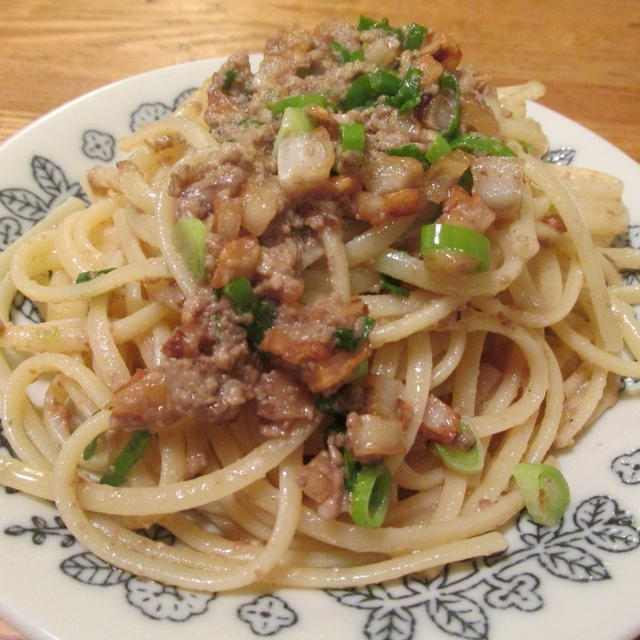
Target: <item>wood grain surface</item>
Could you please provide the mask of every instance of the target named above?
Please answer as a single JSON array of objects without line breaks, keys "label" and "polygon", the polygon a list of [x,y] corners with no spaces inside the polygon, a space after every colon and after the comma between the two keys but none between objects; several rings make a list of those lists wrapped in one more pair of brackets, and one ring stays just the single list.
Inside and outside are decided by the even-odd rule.
[{"label": "wood grain surface", "polygon": [[[541,102],[586,126],[640,162],[640,0],[380,0],[374,1],[328,0],[128,0],[0,0],[0,143],[29,123],[58,106],[93,89],[137,73],[168,65],[242,51],[260,51],[265,36],[278,26],[296,23],[309,28],[324,19],[355,21],[361,12],[379,18],[387,16],[394,25],[414,21],[448,32],[461,44],[465,58],[490,74],[498,84],[537,79],[545,84],[548,92]],[[0,640],[23,640],[23,636],[0,619]]]},{"label": "wood grain surface", "polygon": [[545,83],[548,92],[541,102],[590,128],[640,162],[640,1],[631,0],[454,0],[352,2],[348,0],[309,1],[305,0],[210,0],[3,0],[3,13],[0,25],[0,96],[0,142],[40,116],[67,101],[97,87],[143,71],[172,64],[246,50],[259,51],[266,35],[279,25],[295,23],[310,27],[324,19],[355,20],[360,13],[389,17],[396,24],[414,20],[443,29],[458,39],[466,57],[501,83],[535,78]]}]

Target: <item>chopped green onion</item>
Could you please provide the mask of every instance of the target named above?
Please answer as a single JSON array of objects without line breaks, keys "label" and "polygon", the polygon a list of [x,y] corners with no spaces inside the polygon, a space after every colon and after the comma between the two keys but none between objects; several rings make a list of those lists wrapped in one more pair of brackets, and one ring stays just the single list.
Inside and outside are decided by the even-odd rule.
[{"label": "chopped green onion", "polygon": [[259,300],[256,296],[249,280],[245,277],[237,277],[219,290],[229,302],[233,310],[237,314],[251,313],[253,317],[251,322],[246,327],[248,345],[255,349],[260,345],[266,331],[272,327],[277,314],[277,310],[274,304],[266,300]]},{"label": "chopped green onion", "polygon": [[336,417],[340,417],[344,418],[344,414],[336,410],[335,405],[338,396],[337,392],[328,396],[319,395],[315,401],[315,405],[318,410],[330,416]]},{"label": "chopped green onion", "polygon": [[341,66],[352,60],[350,51],[338,42],[333,40],[328,43],[329,48],[331,48],[335,53],[338,60],[338,64]]},{"label": "chopped green onion", "polygon": [[260,126],[266,123],[258,119],[245,118],[245,119],[240,122],[240,126],[247,128],[251,126]]},{"label": "chopped green onion", "polygon": [[405,27],[405,31],[404,48],[408,50],[415,50],[421,48],[424,38],[428,31],[426,27],[416,23],[411,23]]},{"label": "chopped green onion", "polygon": [[505,144],[497,138],[491,137],[475,132],[469,132],[460,135],[448,142],[452,149],[463,149],[475,154],[488,154],[496,156],[514,156],[518,155]]},{"label": "chopped green onion", "polygon": [[410,67],[407,71],[401,85],[395,95],[391,96],[387,98],[387,104],[396,107],[399,113],[403,114],[409,111],[418,105],[422,98],[422,90],[421,85],[422,71],[414,67]]},{"label": "chopped green onion", "polygon": [[361,152],[364,150],[365,140],[365,129],[363,124],[359,123],[341,123],[340,128],[341,146],[343,151],[356,151]]},{"label": "chopped green onion", "polygon": [[565,478],[559,470],[551,465],[530,463],[519,463],[514,468],[512,473],[524,501],[528,513],[532,520],[538,524],[545,526],[555,526],[559,521],[570,503],[570,490]]},{"label": "chopped green onion", "polygon": [[431,251],[453,251],[462,253],[477,260],[476,271],[488,271],[490,261],[490,245],[487,237],[467,227],[442,223],[434,223],[420,227],[420,249],[425,260]]},{"label": "chopped green onion", "polygon": [[357,30],[364,30],[377,29],[394,36],[399,40],[403,48],[411,50],[419,49],[422,45],[424,37],[427,33],[428,29],[421,25],[414,23],[398,28],[391,27],[387,18],[383,18],[380,22],[363,15],[361,15],[357,24]]},{"label": "chopped green onion", "polygon": [[443,72],[439,80],[440,91],[452,92],[452,111],[449,123],[446,128],[442,131],[442,135],[446,138],[451,138],[456,135],[461,123],[461,95],[459,83],[455,75],[448,72]]},{"label": "chopped green onion", "polygon": [[280,127],[274,141],[274,150],[276,150],[280,142],[285,138],[292,135],[303,132],[311,132],[315,127],[314,123],[302,107],[286,107],[284,110]]},{"label": "chopped green onion", "polygon": [[316,399],[315,403],[315,407],[320,411],[333,419],[331,423],[325,428],[325,438],[332,434],[342,433],[346,433],[346,412],[340,410],[336,407],[336,403],[340,400],[339,391],[328,396],[319,395]]},{"label": "chopped green onion", "polygon": [[128,442],[115,459],[109,471],[104,474],[100,480],[100,484],[108,484],[112,486],[118,486],[122,485],[131,469],[141,457],[151,437],[149,430],[136,430],[132,434]]},{"label": "chopped green onion", "polygon": [[421,151],[419,147],[413,143],[409,143],[395,148],[385,150],[386,155],[411,157],[421,162],[425,169],[430,165],[429,161],[425,158],[425,153]]},{"label": "chopped green onion", "polygon": [[351,494],[350,514],[354,522],[361,526],[372,528],[379,528],[383,523],[389,506],[392,484],[391,473],[384,463],[380,462],[374,465],[362,465],[356,473]]},{"label": "chopped green onion", "polygon": [[377,70],[366,75],[373,90],[379,95],[392,95],[400,89],[402,82],[400,78],[393,72],[385,69],[377,69]]},{"label": "chopped green onion", "polygon": [[335,329],[334,336],[340,348],[347,351],[352,352],[356,350],[358,342],[355,337],[353,329],[341,327]]},{"label": "chopped green onion", "polygon": [[365,60],[363,51],[359,49],[351,52],[335,40],[334,40],[329,43],[329,47],[335,52],[339,65],[341,66],[349,62]]},{"label": "chopped green onion", "polygon": [[311,105],[316,104],[326,108],[328,105],[326,98],[324,96],[317,94],[301,94],[285,98],[269,105],[272,115],[276,116],[283,112],[288,107],[302,108]]},{"label": "chopped green onion", "polygon": [[325,428],[325,446],[328,438],[331,434],[341,434],[346,432],[346,424],[344,419],[337,418]]},{"label": "chopped green onion", "polygon": [[445,466],[450,469],[462,473],[476,473],[482,469],[484,461],[484,451],[479,440],[468,425],[462,421],[460,428],[463,433],[469,434],[474,438],[475,442],[473,446],[469,450],[464,450],[454,445],[447,445],[433,441],[431,445],[433,451],[442,461]]},{"label": "chopped green onion", "polygon": [[391,27],[387,18],[384,18],[380,21],[376,21],[364,15],[360,15],[357,27],[358,30],[365,30],[378,29],[390,35],[395,35],[402,44],[403,41],[403,34],[401,29]]},{"label": "chopped green onion", "polygon": [[181,218],[176,224],[173,231],[173,239],[177,249],[184,261],[188,269],[195,279],[202,280],[206,274],[205,263],[207,235],[207,230],[203,222],[197,218]]},{"label": "chopped green onion", "polygon": [[98,436],[97,436],[84,448],[82,458],[86,461],[93,457],[96,453],[98,442]]},{"label": "chopped green onion", "polygon": [[341,103],[344,110],[356,108],[362,108],[373,105],[378,97],[383,95],[387,96],[387,103],[397,108],[401,114],[406,112],[418,105],[422,97],[421,83],[422,73],[419,69],[413,67],[408,69],[404,79],[400,79],[394,72],[384,69],[379,69],[362,75],[355,79],[348,89]]},{"label": "chopped green onion", "polygon": [[469,166],[462,174],[458,180],[458,184],[469,193],[471,194],[474,182],[472,170]]},{"label": "chopped green onion", "polygon": [[345,483],[345,487],[348,491],[352,491],[355,485],[357,474],[360,468],[360,463],[354,460],[349,449],[345,447],[343,451],[343,462]]},{"label": "chopped green onion", "polygon": [[381,286],[387,290],[392,294],[404,297],[408,297],[410,293],[407,289],[401,286],[401,281],[391,276],[384,274],[380,274],[380,280]]},{"label": "chopped green onion", "polygon": [[313,130],[314,126],[313,122],[310,117],[306,114],[304,108],[298,107],[286,107],[283,113],[282,121],[278,133],[280,135],[289,135],[305,131],[309,131]]},{"label": "chopped green onion", "polygon": [[259,300],[253,306],[251,310],[253,315],[253,320],[247,327],[247,339],[248,343],[252,348],[256,349],[261,343],[265,333],[268,329],[272,327],[277,314],[276,307],[271,303],[265,300]]},{"label": "chopped green onion", "polygon": [[376,71],[366,74],[373,89],[378,92],[379,95],[391,95],[397,92],[402,85],[401,79],[394,73],[385,69],[377,69]]},{"label": "chopped green onion", "polygon": [[230,89],[235,79],[236,75],[236,71],[232,70],[226,70],[222,84],[222,90],[226,92]]},{"label": "chopped green onion", "polygon": [[360,340],[362,341],[368,337],[371,331],[375,325],[375,319],[368,317],[366,317],[363,323],[363,329]]},{"label": "chopped green onion", "polygon": [[370,359],[366,358],[358,363],[354,369],[351,376],[349,380],[350,383],[354,383],[358,382],[362,379],[368,374],[369,370],[369,360]]},{"label": "chopped green onion", "polygon": [[397,93],[402,85],[402,81],[397,75],[390,71],[385,69],[377,69],[376,71],[370,72],[362,75],[355,79],[348,89],[340,104],[345,111],[356,108],[362,108],[373,105],[378,97],[384,95],[391,96]]},{"label": "chopped green onion", "polygon": [[[373,19],[365,15],[361,14],[358,21],[357,26],[357,30],[369,30],[375,28],[378,23]],[[388,23],[388,19],[385,18],[384,20]]]},{"label": "chopped green onion", "polygon": [[[328,425],[324,430],[324,435],[325,449],[328,445],[329,436],[337,434],[344,434],[346,431],[346,424],[344,416],[337,418]],[[346,477],[345,479],[345,486],[346,484]]]},{"label": "chopped green onion", "polygon": [[451,147],[442,134],[438,133],[425,154],[425,159],[431,164],[435,163],[437,160],[451,152]]},{"label": "chopped green onion", "polygon": [[98,276],[109,273],[115,269],[115,267],[98,270],[86,271],[81,273],[76,277],[75,283],[77,284],[89,281],[93,279]]},{"label": "chopped green onion", "polygon": [[362,333],[357,337],[353,329],[342,327],[335,328],[334,335],[339,348],[351,352],[355,352],[362,342],[367,338],[375,324],[375,320],[367,316],[364,320]]},{"label": "chopped green onion", "polygon": [[235,313],[240,314],[247,313],[252,311],[256,300],[254,292],[250,282],[246,277],[238,277],[230,282],[222,288],[222,294],[226,297]]}]

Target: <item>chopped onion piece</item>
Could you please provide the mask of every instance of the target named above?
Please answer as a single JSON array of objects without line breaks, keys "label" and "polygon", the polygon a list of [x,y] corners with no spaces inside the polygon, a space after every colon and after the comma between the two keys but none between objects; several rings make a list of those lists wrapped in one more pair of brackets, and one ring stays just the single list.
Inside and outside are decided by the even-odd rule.
[{"label": "chopped onion piece", "polygon": [[402,424],[399,419],[390,417],[383,417],[373,414],[359,414],[352,412],[347,417],[346,423],[347,429],[347,439],[351,451],[355,459],[366,459],[372,456],[382,456],[399,455],[404,453],[404,444]]},{"label": "chopped onion piece", "polygon": [[524,185],[524,171],[521,159],[515,158],[487,156],[474,159],[471,168],[474,180],[474,191],[478,193],[484,202],[493,210],[500,221],[507,222],[515,220],[520,214]]},{"label": "chopped onion piece", "polygon": [[263,177],[249,178],[246,182],[242,197],[242,226],[250,233],[256,236],[262,235],[283,204],[283,191],[278,179],[273,175]]},{"label": "chopped onion piece", "polygon": [[417,186],[423,175],[423,166],[419,161],[412,157],[383,154],[366,163],[363,172],[363,184],[366,190],[382,194]]},{"label": "chopped onion piece", "polygon": [[286,107],[283,113],[281,124],[274,142],[274,152],[276,152],[280,142],[285,138],[303,132],[311,132],[314,128],[314,123],[302,107]]},{"label": "chopped onion piece", "polygon": [[328,180],[335,158],[333,147],[327,130],[323,127],[317,127],[313,132],[303,132],[287,137],[280,141],[277,152],[277,158],[278,178],[282,187],[289,193],[295,193],[304,192],[321,186]]},{"label": "chopped onion piece", "polygon": [[460,447],[453,445],[446,445],[435,441],[431,444],[433,452],[441,459],[445,466],[455,471],[462,473],[476,473],[482,469],[484,462],[484,450],[479,440],[473,432],[470,426],[461,421],[460,429],[465,437],[471,436],[475,441],[473,446],[466,450]]}]

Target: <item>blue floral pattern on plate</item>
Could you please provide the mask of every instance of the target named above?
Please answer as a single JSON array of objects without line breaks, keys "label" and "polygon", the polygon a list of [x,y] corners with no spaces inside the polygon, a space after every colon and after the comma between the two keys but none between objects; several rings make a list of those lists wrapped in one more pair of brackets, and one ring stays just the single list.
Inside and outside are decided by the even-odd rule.
[{"label": "blue floral pattern on plate", "polygon": [[36,155],[31,159],[31,172],[33,179],[38,186],[38,190],[33,190],[22,187],[5,188],[0,190],[0,203],[12,216],[0,218],[0,251],[5,249],[12,241],[45,216],[47,212],[62,203],[70,197],[78,197],[86,200],[86,196],[78,182],[70,182],[62,168],[49,158]]},{"label": "blue floral pattern on plate", "polygon": [[104,162],[109,162],[113,160],[115,156],[116,146],[116,142],[115,138],[112,134],[94,129],[89,129],[83,133],[82,140],[82,151],[87,157],[93,160],[98,160]]},{"label": "blue floral pattern on plate", "polygon": [[619,553],[636,549],[640,543],[638,529],[630,515],[623,511],[611,497],[595,496],[580,504],[573,514],[570,526],[567,515],[560,524],[552,528],[540,527],[521,514],[517,523],[521,546],[509,549],[508,553],[470,563],[462,563],[448,567],[433,580],[410,577],[391,585],[373,585],[366,588],[328,591],[341,604],[366,611],[368,615],[363,630],[368,640],[413,640],[416,623],[412,610],[424,609],[432,623],[451,637],[478,640],[489,637],[490,621],[487,608],[498,609],[513,608],[523,612],[534,612],[545,606],[541,592],[542,579],[534,571],[540,569],[557,578],[579,582],[590,582],[611,579],[605,563],[600,557],[600,551]]},{"label": "blue floral pattern on plate", "polygon": [[[640,533],[632,516],[620,508],[615,500],[606,496],[595,496],[579,504],[569,519],[567,514],[555,528],[541,527],[522,514],[516,523],[521,543],[505,553],[481,560],[451,565],[432,580],[415,577],[406,577],[396,582],[342,590],[333,589],[326,592],[341,605],[358,609],[367,615],[361,631],[368,640],[414,640],[416,627],[415,610],[424,610],[433,624],[450,637],[477,640],[489,637],[490,623],[489,609],[500,610],[512,608],[522,612],[538,612],[544,605],[540,569],[559,579],[587,583],[612,579],[601,552],[620,553],[632,551],[640,545]],[[89,586],[124,587],[127,602],[152,619],[183,622],[195,615],[206,614],[216,594],[194,592],[141,578],[111,565],[87,550],[65,557],[58,566],[65,575]],[[298,623],[298,614],[282,596],[264,593],[237,607],[237,616],[256,636],[271,636]],[[34,545],[43,545],[48,538],[60,539],[60,548],[70,548],[77,543],[58,515],[51,524],[44,516],[34,515],[28,525],[15,524],[5,529],[4,533],[13,537],[28,535]],[[154,539],[173,544],[173,538],[166,530],[157,527],[147,534]]]}]

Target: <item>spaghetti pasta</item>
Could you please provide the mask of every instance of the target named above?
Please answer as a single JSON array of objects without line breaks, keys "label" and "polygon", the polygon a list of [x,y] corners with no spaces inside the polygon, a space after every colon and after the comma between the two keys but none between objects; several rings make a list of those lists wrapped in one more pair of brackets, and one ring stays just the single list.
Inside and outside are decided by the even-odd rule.
[{"label": "spaghetti pasta", "polygon": [[[232,56],[170,115],[119,141],[127,158],[113,167],[91,169],[84,183],[92,204],[72,200],[56,209],[0,256],[2,431],[16,457],[0,457],[0,483],[54,502],[71,533],[96,555],[138,575],[177,586],[208,591],[236,589],[253,583],[316,588],[357,586],[391,579],[506,548],[500,530],[525,504],[511,474],[518,462],[543,463],[616,402],[619,376],[640,377],[640,330],[630,305],[640,302],[639,288],[623,285],[619,270],[640,265],[638,251],[610,246],[627,225],[621,182],[606,175],[543,163],[546,141],[538,125],[526,117],[524,101],[543,94],[538,82],[497,90],[482,76],[462,64],[460,48],[447,35],[426,30],[419,44],[402,29],[364,19],[359,26],[324,24],[311,33],[295,27],[270,36],[258,71],[251,70],[247,56]],[[433,442],[464,452],[475,448],[483,468],[464,471],[448,465]],[[35,302],[43,318],[39,324],[16,323],[10,309],[18,292]],[[173,547],[144,535],[151,525],[163,525],[177,540]],[[195,218],[193,241],[176,243],[176,223]],[[377,528],[366,509],[350,510],[355,501],[383,516]],[[126,444],[135,432],[145,433],[138,451]],[[429,247],[421,243],[421,228],[432,223]],[[490,247],[486,265],[476,247]],[[194,257],[206,276],[189,269]],[[113,481],[115,465],[126,482]]]}]

